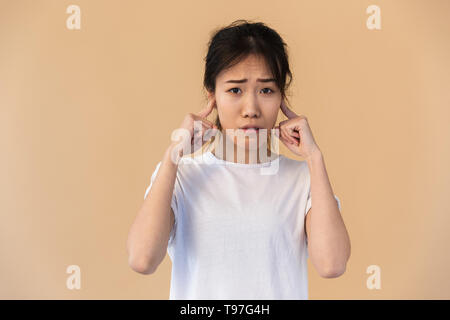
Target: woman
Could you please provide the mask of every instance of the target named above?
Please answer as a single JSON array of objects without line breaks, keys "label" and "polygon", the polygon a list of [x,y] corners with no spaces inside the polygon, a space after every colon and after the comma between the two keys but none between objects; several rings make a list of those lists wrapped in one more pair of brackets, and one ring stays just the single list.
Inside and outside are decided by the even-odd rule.
[{"label": "woman", "polygon": [[[145,274],[153,274],[168,252],[173,264],[170,299],[308,299],[307,261],[308,255],[320,275],[327,278],[340,276],[345,270],[350,253],[350,241],[340,213],[340,203],[329,182],[322,154],[313,137],[306,117],[294,113],[285,103],[286,78],[291,76],[284,42],[276,32],[263,24],[239,20],[215,33],[210,41],[206,61],[204,81],[209,100],[206,108],[196,114],[188,113],[162,159],[157,165],[145,194],[143,204],[130,230],[127,246],[129,263],[133,270]],[[305,157],[305,161],[297,161],[273,152],[272,147],[277,143],[273,137],[278,137],[292,153]],[[208,151],[193,157],[179,157],[198,150],[202,146],[210,146]],[[274,126],[280,109],[289,118]],[[214,108],[218,114],[214,124],[206,119]],[[209,135],[215,143],[203,144]]]}]

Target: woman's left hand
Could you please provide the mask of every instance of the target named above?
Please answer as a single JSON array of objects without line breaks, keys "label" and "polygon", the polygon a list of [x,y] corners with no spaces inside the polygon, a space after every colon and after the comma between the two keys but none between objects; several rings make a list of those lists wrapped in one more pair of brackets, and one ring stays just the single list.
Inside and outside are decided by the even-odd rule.
[{"label": "woman's left hand", "polygon": [[290,150],[295,154],[305,158],[310,158],[313,154],[321,152],[314,139],[306,117],[302,115],[299,116],[290,109],[288,108],[283,98],[281,105],[281,109],[288,119],[280,122],[275,128],[280,130],[279,138],[286,146]]}]

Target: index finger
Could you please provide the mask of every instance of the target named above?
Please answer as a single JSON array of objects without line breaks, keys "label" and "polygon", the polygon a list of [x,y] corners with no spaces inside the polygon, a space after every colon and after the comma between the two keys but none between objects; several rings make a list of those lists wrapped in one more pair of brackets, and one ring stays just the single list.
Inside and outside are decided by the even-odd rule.
[{"label": "index finger", "polygon": [[214,97],[210,99],[206,107],[197,113],[197,115],[204,118],[208,116],[212,111],[214,107],[215,101],[215,97]]},{"label": "index finger", "polygon": [[285,103],[284,98],[281,103],[281,108],[282,112],[286,115],[288,119],[290,119],[298,117],[298,115],[290,109],[289,108]]}]

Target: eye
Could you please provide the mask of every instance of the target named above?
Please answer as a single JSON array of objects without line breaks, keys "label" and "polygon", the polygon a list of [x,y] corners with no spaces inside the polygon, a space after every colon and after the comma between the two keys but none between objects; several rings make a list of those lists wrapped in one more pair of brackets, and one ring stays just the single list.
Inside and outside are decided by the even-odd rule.
[{"label": "eye", "polygon": [[[233,88],[227,91],[231,91],[236,89],[239,90],[241,89],[239,88]],[[235,93],[234,91],[233,93]]]},{"label": "eye", "polygon": [[267,89],[271,91],[270,93],[271,93],[275,92],[270,88],[265,88],[261,90],[266,90]]},{"label": "eye", "polygon": [[[270,92],[266,92],[266,94],[271,93],[272,93],[275,91],[270,88],[265,88],[261,90],[270,90]],[[238,93],[232,90],[240,90],[240,88],[233,88],[229,90],[227,91],[229,92],[236,93]]]}]

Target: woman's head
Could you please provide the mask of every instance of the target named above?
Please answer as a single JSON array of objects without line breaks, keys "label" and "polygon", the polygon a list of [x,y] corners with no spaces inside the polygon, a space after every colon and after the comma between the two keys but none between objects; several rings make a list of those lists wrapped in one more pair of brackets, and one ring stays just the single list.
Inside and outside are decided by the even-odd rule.
[{"label": "woman's head", "polygon": [[216,101],[217,115],[215,122],[219,130],[236,129],[246,125],[253,125],[270,130],[275,126],[282,99],[286,99],[286,91],[290,84],[292,77],[289,66],[286,45],[277,32],[262,23],[252,23],[245,20],[237,20],[228,26],[215,32],[210,40],[205,62],[204,85],[209,97],[214,96]]}]

